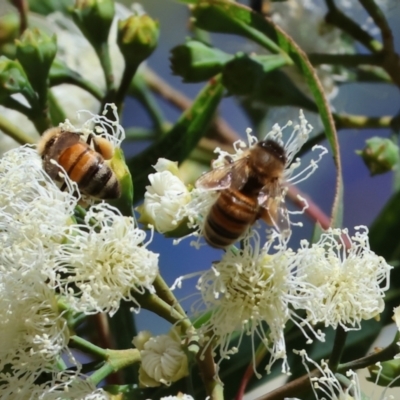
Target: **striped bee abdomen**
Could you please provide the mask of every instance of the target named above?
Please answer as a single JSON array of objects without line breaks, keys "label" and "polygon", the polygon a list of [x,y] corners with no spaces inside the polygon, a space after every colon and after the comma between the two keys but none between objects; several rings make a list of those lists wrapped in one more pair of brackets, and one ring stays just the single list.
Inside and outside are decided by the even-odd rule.
[{"label": "striped bee abdomen", "polygon": [[246,230],[249,225],[253,224],[257,216],[258,208],[257,199],[244,195],[239,190],[226,189],[221,192],[217,200],[210,210],[205,224],[204,235],[207,242],[212,246],[218,248],[224,248],[235,242]]},{"label": "striped bee abdomen", "polygon": [[59,162],[63,167],[72,181],[76,182],[81,192],[89,195],[103,199],[117,199],[120,195],[120,184],[111,168],[105,162],[103,157],[98,153],[94,151],[84,142],[79,142],[64,150],[59,157]]}]

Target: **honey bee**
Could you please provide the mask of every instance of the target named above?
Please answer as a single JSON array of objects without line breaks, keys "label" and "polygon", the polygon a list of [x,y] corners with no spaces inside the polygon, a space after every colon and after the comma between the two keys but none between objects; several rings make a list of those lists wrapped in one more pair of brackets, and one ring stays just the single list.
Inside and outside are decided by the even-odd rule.
[{"label": "honey bee", "polygon": [[224,248],[232,244],[240,238],[245,232],[257,219],[261,218],[268,224],[273,226],[285,236],[290,235],[290,224],[286,207],[284,201],[284,196],[282,184],[283,174],[287,160],[284,148],[273,140],[265,140],[259,142],[244,152],[242,157],[235,161],[228,157],[224,166],[217,168],[201,176],[196,183],[196,187],[208,190],[216,190],[220,192],[205,221],[204,234],[207,243],[216,248]]},{"label": "honey bee", "polygon": [[[57,127],[46,130],[38,144],[37,149],[43,160],[43,167],[50,177],[57,181],[62,181],[62,172],[61,166],[72,181],[76,182],[81,192],[87,195],[101,199],[115,199],[120,197],[121,191],[120,183],[115,174],[106,161],[112,158],[114,150],[113,146],[107,139],[90,134],[86,142],[82,138],[82,134],[75,132],[66,131]],[[65,181],[60,190],[65,190],[66,184]],[[93,150],[90,145],[93,143]]]}]

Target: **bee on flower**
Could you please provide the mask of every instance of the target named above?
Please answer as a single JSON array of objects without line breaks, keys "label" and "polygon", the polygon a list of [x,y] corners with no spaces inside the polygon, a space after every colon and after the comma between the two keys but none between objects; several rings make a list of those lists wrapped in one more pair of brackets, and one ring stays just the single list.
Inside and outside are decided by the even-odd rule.
[{"label": "bee on flower", "polygon": [[[313,149],[321,151],[317,160],[313,160],[308,167],[296,174],[296,170],[300,165],[300,160],[294,158],[298,151],[307,140],[312,129],[301,111],[298,125],[294,126],[292,133],[287,141],[283,141],[283,130],[292,125],[291,121],[282,128],[278,125],[274,126],[262,142],[248,132],[248,144],[240,140],[234,144],[234,155],[216,148],[219,157],[213,162],[213,170],[199,178],[194,189],[189,191],[177,175],[177,171],[173,174],[169,172],[170,182],[165,179],[166,172],[157,167],[160,171],[150,176],[151,185],[147,187],[144,204],[140,207],[141,221],[153,225],[164,233],[174,230],[181,224],[186,224],[188,228],[195,231],[193,234],[199,237],[203,236],[212,247],[225,248],[244,237],[257,219],[261,218],[287,238],[290,234],[292,224],[284,201],[286,190],[284,185],[304,180],[315,171],[321,158],[327,151],[323,146],[317,146]],[[163,223],[161,228],[158,218]]]}]

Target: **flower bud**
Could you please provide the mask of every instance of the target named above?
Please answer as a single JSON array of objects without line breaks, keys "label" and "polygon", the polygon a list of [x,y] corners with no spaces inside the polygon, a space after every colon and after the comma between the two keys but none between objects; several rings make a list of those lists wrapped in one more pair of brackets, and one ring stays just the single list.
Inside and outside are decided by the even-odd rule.
[{"label": "flower bud", "polygon": [[370,375],[367,379],[368,381],[376,383],[380,386],[386,387],[389,385],[392,387],[400,386],[400,381],[395,379],[400,375],[400,359],[395,359],[370,366],[368,368]]},{"label": "flower bud", "polygon": [[36,95],[21,64],[17,61],[11,60],[4,56],[0,56],[0,103],[7,106],[7,101],[13,94],[22,94],[31,105],[36,102]]},{"label": "flower bud", "polygon": [[11,13],[0,16],[0,46],[3,46],[5,44],[13,43],[13,40],[18,36],[19,30],[19,19],[16,13]]},{"label": "flower bud", "polygon": [[146,14],[144,14],[139,16],[133,15],[126,19],[118,22],[118,28],[117,41],[118,45],[127,65],[131,65],[136,66],[149,57],[157,46],[159,35],[159,24]]},{"label": "flower bud", "polygon": [[263,67],[261,63],[245,54],[239,52],[230,62],[226,63],[223,69],[222,82],[231,94],[236,95],[248,95],[252,93],[261,80],[264,74]]},{"label": "flower bud", "polygon": [[199,82],[208,80],[221,71],[226,62],[233,58],[232,56],[218,49],[209,46],[199,41],[190,39],[183,45],[177,46],[171,50],[171,55],[170,60],[172,73],[182,77],[184,82]]},{"label": "flower bud", "polygon": [[399,147],[391,140],[386,138],[374,137],[373,138],[366,140],[366,145],[364,149],[356,152],[358,154],[362,157],[372,176],[377,174],[381,174],[389,171],[394,170],[399,161]]},{"label": "flower bud", "polygon": [[167,335],[151,336],[150,332],[139,333],[139,335],[133,339],[133,344],[137,347],[140,352],[142,362],[139,371],[139,380],[142,387],[156,387],[162,384],[169,385],[188,375],[188,362],[186,354],[182,348],[180,338],[177,331],[173,330]]},{"label": "flower bud", "polygon": [[76,0],[75,6],[72,11],[73,20],[79,28],[83,34],[93,46],[95,49],[107,42],[112,22],[115,14],[114,1],[110,0]]},{"label": "flower bud", "polygon": [[33,88],[39,93],[43,93],[46,89],[47,80],[50,68],[57,51],[57,46],[56,35],[50,36],[37,29],[32,30],[28,29],[21,36],[20,40],[16,40],[16,56],[23,67]]}]

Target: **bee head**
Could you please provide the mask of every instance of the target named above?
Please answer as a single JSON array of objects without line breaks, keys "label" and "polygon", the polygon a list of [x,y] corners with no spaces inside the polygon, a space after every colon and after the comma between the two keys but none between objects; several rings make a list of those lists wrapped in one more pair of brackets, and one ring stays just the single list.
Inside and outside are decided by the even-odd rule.
[{"label": "bee head", "polygon": [[270,139],[258,142],[258,146],[259,146],[271,155],[284,164],[286,164],[287,160],[284,148],[274,140]]}]

